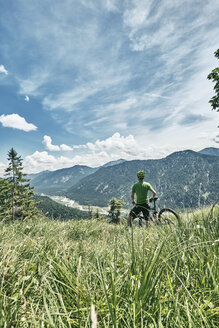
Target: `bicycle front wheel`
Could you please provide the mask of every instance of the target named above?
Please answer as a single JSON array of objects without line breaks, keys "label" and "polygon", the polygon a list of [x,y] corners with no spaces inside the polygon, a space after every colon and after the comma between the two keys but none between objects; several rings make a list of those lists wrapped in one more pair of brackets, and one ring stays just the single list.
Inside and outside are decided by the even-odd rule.
[{"label": "bicycle front wheel", "polygon": [[161,223],[166,224],[172,224],[177,225],[179,221],[179,217],[177,213],[173,210],[168,208],[165,208],[161,210],[160,211],[158,214],[158,218]]}]

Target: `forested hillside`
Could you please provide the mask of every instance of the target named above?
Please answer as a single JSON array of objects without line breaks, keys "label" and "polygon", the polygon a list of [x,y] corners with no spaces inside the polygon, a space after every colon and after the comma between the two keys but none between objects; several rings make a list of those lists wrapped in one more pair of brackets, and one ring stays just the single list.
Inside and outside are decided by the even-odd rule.
[{"label": "forested hillside", "polygon": [[219,179],[219,156],[214,156],[204,155],[188,150],[189,151],[176,152],[162,159],[156,160],[137,160],[125,162],[111,167],[100,168],[99,170],[83,179],[77,184],[71,188],[65,193],[66,197],[73,199],[83,204],[90,204],[102,206],[106,206],[112,197],[116,197],[125,201],[126,206],[130,206],[130,196],[132,184],[136,182],[136,172],[139,170],[145,170],[146,174],[145,180],[150,182],[156,191],[160,199],[160,206],[166,205],[170,207],[179,208],[199,207],[201,205],[207,205],[216,202],[219,196],[219,187],[218,183]]},{"label": "forested hillside", "polygon": [[38,194],[35,198],[36,202],[40,202],[35,206],[40,210],[41,210],[43,214],[50,218],[62,220],[67,220],[76,219],[74,220],[83,219],[88,219],[89,215],[87,211],[81,211],[81,210],[66,206],[58,203],[52,200],[48,197],[42,196],[38,196]]},{"label": "forested hillside", "polygon": [[199,152],[199,153],[207,155],[219,156],[219,148],[211,147],[207,147],[209,148],[205,148],[200,151]]}]

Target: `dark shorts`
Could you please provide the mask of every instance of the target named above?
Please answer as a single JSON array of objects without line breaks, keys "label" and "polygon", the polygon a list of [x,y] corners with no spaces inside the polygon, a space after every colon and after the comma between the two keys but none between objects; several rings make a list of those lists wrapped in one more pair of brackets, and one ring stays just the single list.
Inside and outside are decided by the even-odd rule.
[{"label": "dark shorts", "polygon": [[150,207],[148,203],[144,203],[142,204],[136,204],[132,209],[129,214],[134,220],[140,212],[142,212],[145,220],[149,220],[149,211]]}]

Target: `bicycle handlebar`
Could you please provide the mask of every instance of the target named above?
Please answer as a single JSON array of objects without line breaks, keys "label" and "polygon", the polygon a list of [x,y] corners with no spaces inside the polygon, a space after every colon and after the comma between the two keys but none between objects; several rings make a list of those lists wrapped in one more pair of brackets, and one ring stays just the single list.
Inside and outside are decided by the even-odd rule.
[{"label": "bicycle handlebar", "polygon": [[158,200],[158,197],[154,196],[156,197],[151,197],[149,200],[150,204],[153,200],[154,202]]}]

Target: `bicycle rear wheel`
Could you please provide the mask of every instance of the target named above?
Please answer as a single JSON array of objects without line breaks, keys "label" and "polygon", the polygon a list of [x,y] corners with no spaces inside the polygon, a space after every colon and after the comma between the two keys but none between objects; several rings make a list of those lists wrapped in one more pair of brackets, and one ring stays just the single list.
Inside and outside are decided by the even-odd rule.
[{"label": "bicycle rear wheel", "polygon": [[172,224],[177,225],[179,221],[179,217],[177,213],[173,210],[168,208],[164,208],[163,210],[162,208],[158,214],[158,218],[161,223],[166,224]]}]

